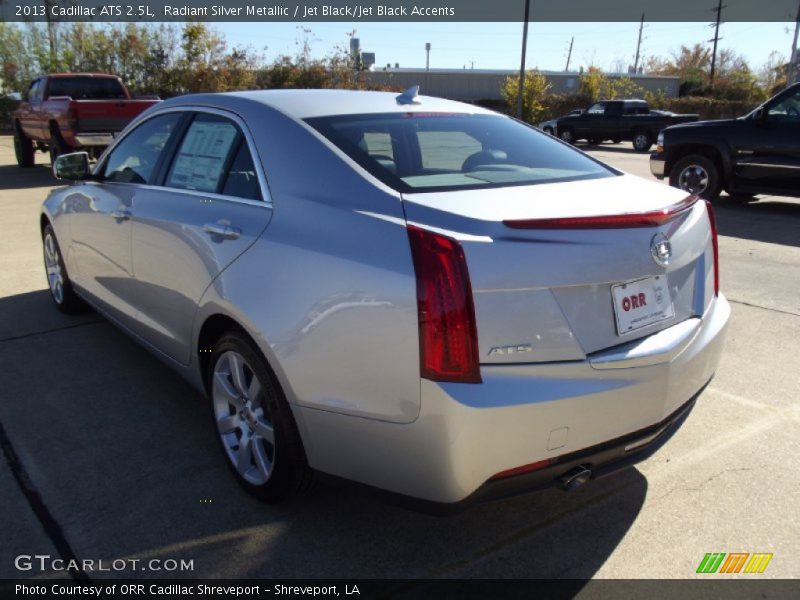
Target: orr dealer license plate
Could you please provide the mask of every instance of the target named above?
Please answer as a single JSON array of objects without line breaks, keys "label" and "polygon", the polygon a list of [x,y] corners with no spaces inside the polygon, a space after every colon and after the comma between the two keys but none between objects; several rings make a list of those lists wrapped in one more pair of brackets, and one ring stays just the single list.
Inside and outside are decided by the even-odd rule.
[{"label": "orr dealer license plate", "polygon": [[617,329],[620,336],[655,323],[674,317],[674,311],[665,276],[657,276],[648,278],[612,285],[612,293]]}]

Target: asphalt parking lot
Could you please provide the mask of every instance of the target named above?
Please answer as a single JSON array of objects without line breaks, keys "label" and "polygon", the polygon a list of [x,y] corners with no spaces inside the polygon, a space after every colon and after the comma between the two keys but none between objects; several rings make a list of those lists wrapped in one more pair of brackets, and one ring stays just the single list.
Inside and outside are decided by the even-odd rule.
[{"label": "asphalt parking lot", "polygon": [[[53,182],[45,156],[38,154],[36,168],[21,171],[14,163],[11,137],[0,136],[0,421],[5,434],[0,470],[0,529],[3,533],[0,577],[49,576],[53,573],[19,572],[13,563],[16,555],[46,554],[110,562],[116,559],[192,559],[192,572],[122,572],[115,575],[188,577],[339,578],[514,577],[691,578],[706,552],[767,552],[775,555],[762,577],[800,577],[797,554],[800,549],[800,482],[794,469],[800,457],[800,200],[766,196],[749,205],[718,202],[722,287],[734,310],[720,370],[680,432],[647,462],[568,494],[555,490],[474,507],[451,517],[428,516],[390,505],[346,485],[321,484],[310,497],[294,505],[273,507],[260,504],[238,489],[219,452],[203,398],[149,354],[93,312],[77,317],[64,317],[50,305],[42,264],[38,226],[39,206]],[[649,178],[647,158],[622,144],[591,149],[594,155],[626,171]],[[26,494],[19,486],[13,472],[22,473]]]}]

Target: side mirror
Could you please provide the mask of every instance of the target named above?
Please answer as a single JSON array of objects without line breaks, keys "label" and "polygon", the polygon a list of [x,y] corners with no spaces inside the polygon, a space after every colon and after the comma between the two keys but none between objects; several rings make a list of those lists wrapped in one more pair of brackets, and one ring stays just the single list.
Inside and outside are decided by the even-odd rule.
[{"label": "side mirror", "polygon": [[56,179],[62,180],[81,181],[89,179],[91,175],[89,167],[89,157],[87,152],[76,152],[58,156],[52,166],[53,174]]}]

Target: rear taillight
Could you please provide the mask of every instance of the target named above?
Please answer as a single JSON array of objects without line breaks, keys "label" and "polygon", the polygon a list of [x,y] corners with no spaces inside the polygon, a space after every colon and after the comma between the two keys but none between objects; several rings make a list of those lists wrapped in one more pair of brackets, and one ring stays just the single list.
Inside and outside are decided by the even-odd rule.
[{"label": "rear taillight", "polygon": [[719,262],[718,239],[718,233],[713,209],[710,202],[706,200],[706,206],[710,224],[713,254],[714,272],[714,290],[715,296],[719,297]]},{"label": "rear taillight", "polygon": [[419,328],[421,376],[430,380],[467,383],[481,383],[478,355],[477,331],[470,279],[463,250],[457,240],[409,225],[408,232],[416,276]]}]

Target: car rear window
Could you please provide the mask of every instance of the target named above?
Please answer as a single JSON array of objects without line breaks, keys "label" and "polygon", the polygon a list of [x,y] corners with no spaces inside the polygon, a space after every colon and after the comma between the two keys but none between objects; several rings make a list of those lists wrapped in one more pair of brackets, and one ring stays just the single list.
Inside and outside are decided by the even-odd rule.
[{"label": "car rear window", "polygon": [[474,115],[455,113],[393,113],[389,114],[345,115],[307,119],[308,123],[369,172],[388,185],[401,192],[417,192],[474,189],[580,180],[615,176],[616,172],[587,156],[537,130],[512,119],[499,115]]},{"label": "car rear window", "polygon": [[48,97],[68,96],[75,100],[90,99],[125,99],[126,95],[123,86],[117,78],[79,76],[77,77],[55,77],[50,79],[48,87]]}]

